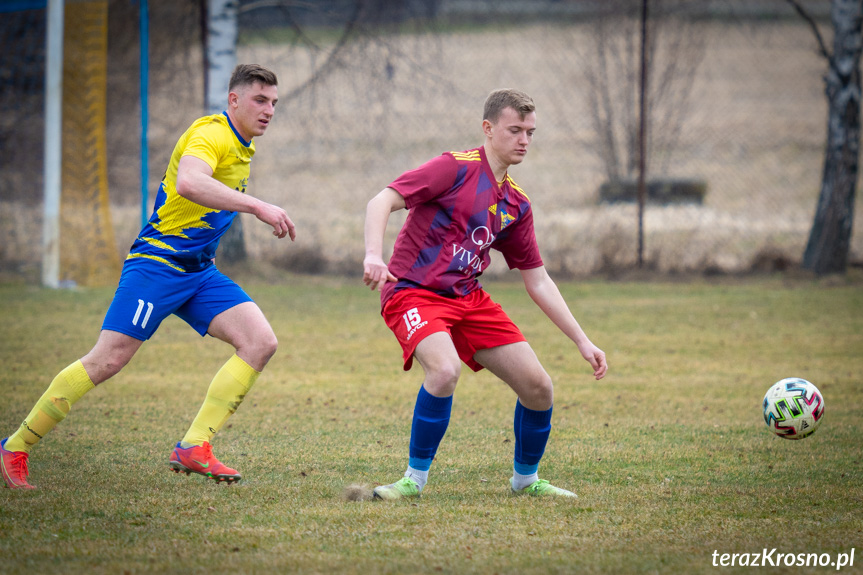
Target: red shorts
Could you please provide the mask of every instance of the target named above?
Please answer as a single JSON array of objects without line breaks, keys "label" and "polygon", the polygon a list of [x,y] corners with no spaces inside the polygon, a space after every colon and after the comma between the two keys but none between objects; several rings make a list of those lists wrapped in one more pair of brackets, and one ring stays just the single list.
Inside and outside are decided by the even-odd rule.
[{"label": "red shorts", "polygon": [[395,294],[386,304],[382,314],[386,323],[395,335],[403,349],[404,371],[412,367],[413,355],[418,343],[431,334],[445,331],[450,335],[461,360],[475,372],[484,368],[472,358],[478,350],[527,341],[518,328],[505,313],[499,304],[495,303],[484,290],[479,289],[466,296],[453,298],[441,296],[424,289],[405,289]]}]

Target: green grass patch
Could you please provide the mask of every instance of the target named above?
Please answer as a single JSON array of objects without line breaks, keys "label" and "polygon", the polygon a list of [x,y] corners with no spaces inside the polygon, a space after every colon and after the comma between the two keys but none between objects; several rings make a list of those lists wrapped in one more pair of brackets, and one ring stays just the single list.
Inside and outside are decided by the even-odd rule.
[{"label": "green grass patch", "polygon": [[[765,278],[717,283],[561,283],[562,291],[588,334],[607,352],[611,369],[606,379],[596,383],[574,346],[534,306],[519,283],[493,282],[486,287],[520,325],[555,382],[554,427],[540,475],[580,494],[575,502],[510,497],[513,393],[488,373],[463,370],[450,425],[422,499],[414,502],[347,502],[340,497],[346,485],[388,483],[400,477],[406,465],[411,413],[422,371],[402,372],[398,345],[379,317],[377,298],[358,281],[289,276],[273,283],[251,279],[244,285],[271,320],[281,348],[244,403],[215,440],[216,455],[245,474],[242,483],[229,487],[169,472],[166,458],[197,412],[211,377],[233,350],[212,338],[202,339],[180,320],[170,317],[120,375],[89,393],[34,451],[29,465],[36,492],[0,490],[0,550],[3,573],[701,573],[714,572],[713,552],[726,553],[847,553],[856,548],[854,573],[863,565],[863,447],[860,434],[863,397],[863,290],[855,283]],[[0,284],[0,311],[5,320],[0,351],[0,438],[12,432],[58,371],[87,352],[95,341],[114,289],[48,290]],[[772,437],[762,421],[760,402],[770,384],[789,375],[807,378],[822,390],[827,408],[820,430],[801,442]],[[794,567],[793,573],[824,572],[831,568]]]}]

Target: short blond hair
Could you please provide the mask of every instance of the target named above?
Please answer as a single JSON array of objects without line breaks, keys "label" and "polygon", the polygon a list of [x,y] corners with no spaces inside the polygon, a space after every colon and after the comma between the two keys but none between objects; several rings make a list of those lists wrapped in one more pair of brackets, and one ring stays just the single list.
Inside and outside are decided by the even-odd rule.
[{"label": "short blond hair", "polygon": [[525,93],[514,89],[499,89],[490,93],[486,100],[484,107],[483,120],[488,120],[493,123],[496,123],[504,109],[511,108],[517,112],[522,120],[528,114],[535,111],[535,104],[531,97]]}]

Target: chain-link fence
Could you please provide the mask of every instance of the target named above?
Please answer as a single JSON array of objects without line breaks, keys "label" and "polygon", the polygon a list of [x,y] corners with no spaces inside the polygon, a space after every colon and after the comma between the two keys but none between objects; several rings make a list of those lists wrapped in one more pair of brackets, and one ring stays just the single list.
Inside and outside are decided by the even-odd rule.
[{"label": "chain-link fence", "polygon": [[[258,2],[240,1],[238,62],[257,62],[276,70],[280,81],[280,100],[274,122],[257,144],[249,193],[285,207],[299,228],[295,244],[273,239],[267,227],[244,215],[247,251],[251,260],[308,272],[361,274],[365,202],[401,173],[445,151],[468,149],[482,144],[481,117],[484,98],[492,89],[514,86],[532,95],[537,105],[538,129],[526,161],[509,172],[533,200],[539,244],[548,269],[557,275],[607,274],[636,265],[638,214],[634,201],[611,201],[610,188],[625,192],[636,175],[641,1],[536,0],[532,2],[445,0],[337,0],[314,2]],[[826,132],[825,61],[819,54],[812,30],[784,0],[651,1],[648,27],[650,72],[647,87],[648,178],[653,190],[683,190],[647,203],[644,222],[645,265],[661,272],[731,272],[792,266],[801,259],[819,195]],[[177,136],[204,109],[200,25],[202,2],[150,1],[154,51],[150,103],[150,179],[158,182]],[[129,2],[113,0],[109,36],[109,174],[119,258],[123,256],[139,227],[138,189],[136,20]],[[38,262],[38,206],[3,186],[0,209],[28,204],[36,215],[29,222],[0,217],[3,267],[28,274],[27,262]],[[826,38],[831,38],[828,0],[805,2]],[[863,235],[852,237],[851,260],[863,260]],[[389,227],[392,240],[405,214],[395,214]],[[4,163],[4,180],[21,175]],[[501,273],[505,267],[501,257],[487,273]],[[37,184],[38,173],[24,179]]]}]

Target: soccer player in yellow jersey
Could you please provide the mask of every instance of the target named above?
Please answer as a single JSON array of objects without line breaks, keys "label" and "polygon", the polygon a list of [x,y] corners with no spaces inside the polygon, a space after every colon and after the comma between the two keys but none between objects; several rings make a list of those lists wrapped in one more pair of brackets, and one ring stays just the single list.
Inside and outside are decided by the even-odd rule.
[{"label": "soccer player in yellow jersey", "polygon": [[7,487],[33,489],[28,480],[28,457],[31,449],[69,413],[71,406],[86,393],[119,372],[168,315],[176,314],[203,336],[208,334],[232,345],[237,350],[214,376],[204,401],[189,430],[170,455],[169,466],[176,472],[197,473],[228,484],[241,479],[241,474],[218,461],[212,453],[211,440],[238,407],[277,348],[277,338],[261,310],[239,286],[216,268],[213,259],[220,239],[239,212],[249,213],[272,228],[275,237],[295,239],[295,226],[284,209],[246,194],[254,145],[252,138],[264,134],[273,116],[278,97],[276,74],[259,65],[238,65],[230,79],[227,109],[222,113],[200,118],[179,138],[158,191],[152,216],[134,243],[125,262],[116,293],[105,318],[99,338],[89,353],[60,372],[15,433],[0,442],[0,470]]}]

